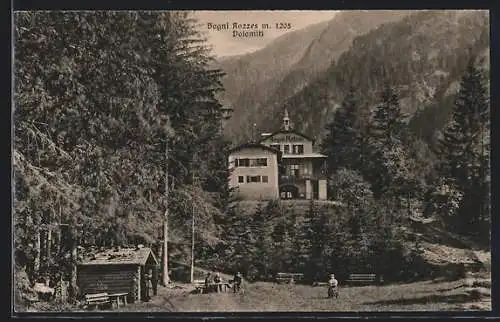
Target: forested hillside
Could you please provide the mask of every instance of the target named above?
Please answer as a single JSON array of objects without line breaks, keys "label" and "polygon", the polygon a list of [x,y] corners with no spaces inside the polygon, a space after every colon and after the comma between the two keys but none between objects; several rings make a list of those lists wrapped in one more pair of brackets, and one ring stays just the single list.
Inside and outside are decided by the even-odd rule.
[{"label": "forested hillside", "polygon": [[247,55],[226,58],[220,61],[220,66],[227,74],[223,79],[223,83],[226,90],[221,96],[223,102],[233,107],[235,111],[234,117],[229,120],[226,126],[226,131],[234,143],[249,139],[252,134],[253,123],[257,123],[257,129],[263,132],[270,130],[269,124],[264,122],[264,116],[269,115],[287,99],[302,89],[328,68],[339,56],[349,48],[353,39],[384,23],[399,20],[409,13],[404,11],[346,11],[338,13],[332,20],[283,35],[261,50]]},{"label": "forested hillside", "polygon": [[[188,228],[193,208],[197,210],[198,222],[203,223],[197,231],[197,238],[210,244],[218,239],[214,223],[227,197],[227,171],[225,151],[229,144],[222,139],[220,126],[223,110],[214,95],[221,90],[221,71],[208,69],[209,54],[200,40],[187,13],[105,12],[55,12],[22,12],[15,15],[14,158],[14,200],[15,249],[26,255],[28,276],[35,282],[40,276],[68,273],[61,268],[76,262],[75,254],[70,254],[75,242],[82,247],[144,244],[153,246],[162,239],[162,225],[166,205],[170,208],[170,236],[173,255],[187,249],[181,245],[192,237]],[[165,190],[168,181],[171,192],[167,202]]]},{"label": "forested hillside", "polygon": [[[489,80],[489,33],[487,12],[426,11],[413,14],[398,22],[389,23],[354,39],[352,46],[323,75],[277,109],[266,110],[270,106],[260,106],[256,115],[269,117],[263,120],[263,127],[271,129],[280,122],[284,106],[288,109],[298,131],[321,138],[320,149],[328,157],[329,199],[346,205],[337,209],[325,209],[311,203],[311,208],[297,215],[294,210],[289,212],[272,203],[256,210],[254,218],[248,218],[238,210],[231,210],[237,221],[225,223],[227,230],[234,233],[224,238],[233,241],[225,251],[226,256],[234,259],[230,264],[218,263],[221,267],[244,270],[248,275],[258,279],[267,278],[285,267],[304,272],[316,272],[320,275],[333,271],[344,274],[348,271],[363,269],[380,273],[394,280],[412,278],[413,274],[428,278],[433,273],[421,255],[423,251],[418,235],[407,235],[405,231],[412,220],[426,218],[434,221],[444,230],[465,239],[469,238],[482,247],[488,248],[491,225],[490,209]],[[266,222],[262,228],[256,224]]]},{"label": "forested hillside", "polygon": [[[387,79],[399,90],[403,112],[410,118],[417,112],[432,104],[447,105],[439,116],[434,126],[426,126],[426,131],[419,131],[423,137],[432,137],[434,130],[441,128],[449,115],[450,111],[449,103],[440,104],[447,101],[449,95],[456,93],[458,79],[463,72],[470,57],[487,53],[489,49],[489,23],[487,11],[426,11],[413,14],[397,22],[385,24],[379,28],[355,39],[352,45],[324,75],[293,97],[287,100],[280,108],[273,110],[271,116],[264,120],[263,124],[268,127],[276,126],[283,108],[287,107],[291,117],[303,132],[321,139],[325,123],[332,119],[333,113],[351,87],[357,88],[367,109],[372,109]],[[425,118],[425,123],[433,117]]]},{"label": "forested hillside", "polygon": [[[169,219],[169,258],[183,262],[190,258],[192,241],[197,265],[230,273],[240,270],[250,279],[268,279],[279,271],[303,271],[310,280],[323,279],[329,271],[341,274],[361,269],[383,274],[389,282],[430,277],[429,264],[422,261],[422,249],[418,235],[404,231],[415,217],[435,220],[442,230],[471,241],[472,245],[486,249],[490,246],[490,171],[488,19],[484,12],[420,12],[355,38],[352,46],[317,79],[285,102],[298,131],[323,138],[319,147],[327,157],[328,200],[322,204],[307,201],[300,206],[275,200],[257,205],[253,215],[246,204],[233,199],[228,183],[227,154],[231,143],[223,137],[222,124],[226,110],[219,100],[224,72],[216,68],[188,12],[20,12],[15,15],[14,134],[13,142],[14,198],[14,244],[16,258],[16,300],[44,275],[52,282],[71,280],[70,299],[76,298],[76,264],[83,248],[146,245],[161,253],[165,213]],[[298,51],[280,68],[284,78],[293,61],[299,62],[304,52],[322,51],[313,45]],[[282,108],[264,112],[265,105],[256,105],[255,113],[269,118],[261,119],[269,130],[276,120],[268,117]],[[273,77],[263,64],[246,70]],[[347,19],[348,24],[358,24],[357,18]],[[304,85],[295,84],[287,95]],[[233,118],[241,118],[236,105]],[[313,26],[317,31],[326,26]],[[293,38],[278,41],[294,42]]]}]

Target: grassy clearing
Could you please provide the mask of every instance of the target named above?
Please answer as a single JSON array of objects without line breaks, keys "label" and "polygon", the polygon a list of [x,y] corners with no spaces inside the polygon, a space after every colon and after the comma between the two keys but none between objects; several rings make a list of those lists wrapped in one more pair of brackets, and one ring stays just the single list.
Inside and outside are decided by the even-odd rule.
[{"label": "grassy clearing", "polygon": [[[153,297],[150,302],[139,302],[115,309],[102,310],[116,312],[246,312],[269,311],[279,312],[292,311],[306,312],[323,311],[335,312],[402,311],[453,311],[476,310],[491,310],[491,281],[486,273],[475,273],[464,279],[454,281],[434,280],[405,284],[379,286],[341,287],[339,299],[328,299],[326,288],[298,284],[293,286],[262,282],[246,284],[244,294],[223,293],[215,294],[193,294],[193,287],[188,284],[180,284],[172,288],[160,287],[158,295]],[[37,308],[31,308],[30,312],[43,311],[55,311],[46,306]],[[77,308],[69,309],[64,307],[63,311],[70,311],[77,312],[82,310]]]},{"label": "grassy clearing", "polygon": [[408,284],[389,285],[385,286],[341,287],[339,299],[326,299],[326,288],[303,285],[292,286],[261,282],[247,285],[244,294],[223,293],[217,294],[190,294],[190,287],[186,285],[178,289],[171,289],[161,288],[158,295],[149,302],[132,304],[118,310],[126,312],[141,311],[151,312],[166,311],[189,312],[219,312],[286,311],[331,311],[335,312],[364,311],[436,311],[491,310],[491,293],[489,288],[470,286],[465,279],[451,282],[428,281]]}]

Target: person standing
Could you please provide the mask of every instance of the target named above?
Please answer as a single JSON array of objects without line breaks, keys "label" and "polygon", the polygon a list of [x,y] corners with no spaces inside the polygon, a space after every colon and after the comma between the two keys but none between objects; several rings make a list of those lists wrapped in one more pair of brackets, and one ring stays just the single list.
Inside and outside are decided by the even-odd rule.
[{"label": "person standing", "polygon": [[158,274],[158,270],[156,267],[152,275],[152,285],[153,295],[156,296],[157,294],[158,285],[159,281]]},{"label": "person standing", "polygon": [[210,287],[212,282],[212,277],[210,272],[208,273],[207,274],[205,280],[205,292],[207,292],[207,293],[211,291]]},{"label": "person standing", "polygon": [[334,274],[330,274],[330,278],[328,282],[328,298],[335,297],[333,296],[338,297],[338,282],[335,278]]},{"label": "person standing", "polygon": [[144,279],[143,277],[144,283],[143,282],[144,290],[144,296],[143,300],[147,303],[150,299],[150,292],[152,284],[151,281],[152,278],[151,269],[144,274]]},{"label": "person standing", "polygon": [[220,292],[222,291],[222,287],[221,283],[222,281],[220,275],[220,274],[218,271],[215,275],[214,280],[216,291],[216,292]]},{"label": "person standing", "polygon": [[239,292],[241,287],[242,280],[242,276],[240,272],[236,272],[238,273],[234,276],[234,290],[233,288],[234,293]]}]

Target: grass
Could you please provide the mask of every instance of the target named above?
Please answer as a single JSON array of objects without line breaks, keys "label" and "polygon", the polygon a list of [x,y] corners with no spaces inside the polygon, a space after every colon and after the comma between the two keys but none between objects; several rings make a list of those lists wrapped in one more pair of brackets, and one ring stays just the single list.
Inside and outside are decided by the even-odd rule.
[{"label": "grass", "polygon": [[[327,299],[327,287],[315,287],[297,284],[293,286],[263,282],[249,284],[244,283],[244,294],[223,293],[201,294],[194,294],[192,285],[186,284],[180,284],[173,288],[160,287],[157,295],[148,302],[136,302],[120,308],[103,310],[110,312],[259,312],[265,311],[280,312],[318,312],[322,311],[337,312],[424,311],[454,311],[477,310],[491,310],[491,282],[487,282],[487,277],[477,273],[467,278],[455,281],[433,280],[404,284],[378,286],[340,287],[338,299]],[[71,312],[83,311],[79,308],[60,308],[46,304],[40,303],[48,307],[41,306],[29,311],[61,311]]]},{"label": "grass", "polygon": [[279,285],[272,283],[259,282],[247,285],[244,294],[223,293],[215,294],[191,294],[189,286],[185,285],[178,289],[172,289],[160,288],[157,296],[147,303],[134,303],[118,310],[126,312],[138,312],[142,311],[153,312],[166,311],[189,312],[210,312],[303,311],[336,311],[340,312],[359,311],[451,311],[474,310],[491,310],[491,297],[490,290],[486,288],[472,288],[463,280],[449,282],[424,281],[415,283],[382,286],[340,287],[340,299],[328,299],[326,295],[327,291],[325,287],[314,287],[307,285]]}]

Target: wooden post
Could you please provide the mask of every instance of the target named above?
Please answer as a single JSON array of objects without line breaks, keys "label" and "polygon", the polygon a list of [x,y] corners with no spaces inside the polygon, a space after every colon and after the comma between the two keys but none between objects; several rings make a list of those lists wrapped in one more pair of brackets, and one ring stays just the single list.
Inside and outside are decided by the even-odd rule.
[{"label": "wooden post", "polygon": [[164,215],[163,236],[163,255],[162,282],[163,286],[167,286],[169,282],[169,276],[168,271],[169,273],[168,262],[168,228],[169,206],[169,178],[168,167],[169,153],[168,138],[166,142],[165,153],[165,158],[166,162],[165,169],[165,211]]}]

